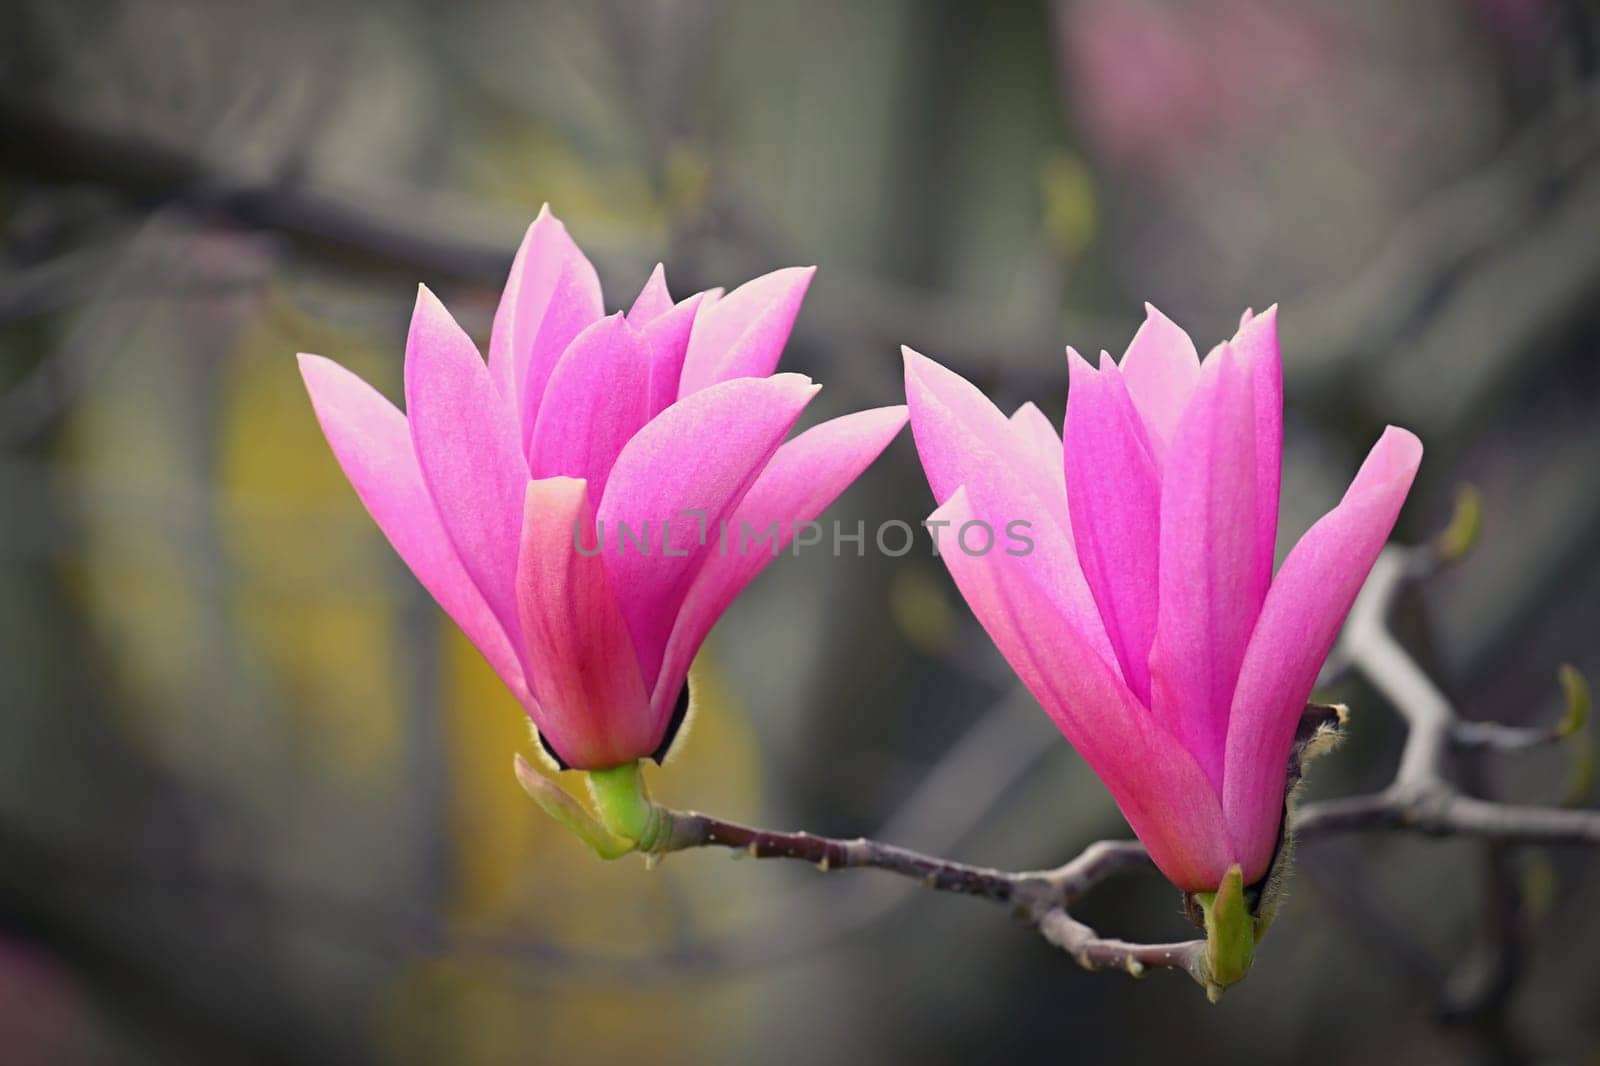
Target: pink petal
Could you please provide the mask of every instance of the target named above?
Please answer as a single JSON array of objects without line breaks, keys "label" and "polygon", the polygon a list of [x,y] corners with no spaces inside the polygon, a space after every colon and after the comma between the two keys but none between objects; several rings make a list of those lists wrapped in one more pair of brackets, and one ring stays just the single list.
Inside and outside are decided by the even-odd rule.
[{"label": "pink petal", "polygon": [[665,280],[664,265],[658,263],[627,314],[630,323],[638,329],[673,307],[673,303]]},{"label": "pink petal", "polygon": [[1200,362],[1197,350],[1189,335],[1153,306],[1145,304],[1147,318],[1135,335],[1121,361],[1121,371],[1134,403],[1150,432],[1152,448],[1159,464],[1199,378]]},{"label": "pink petal", "polygon": [[1104,354],[1098,372],[1069,348],[1070,386],[1065,423],[1065,475],[1070,514],[1079,562],[1127,684],[1143,704],[1150,699],[1149,657],[1157,622],[1156,576],[1160,528],[1161,475],[1151,454],[1147,434],[1117,366]]},{"label": "pink petal", "polygon": [[1250,368],[1225,344],[1207,358],[1198,387],[1173,437],[1161,495],[1157,633],[1150,655],[1153,712],[1179,738],[1220,790],[1230,705],[1240,664],[1270,578],[1270,570],[1256,566],[1256,476],[1253,393]]},{"label": "pink petal", "polygon": [[1065,528],[1070,529],[1064,469],[1064,458],[1062,438],[1046,415],[1034,403],[1028,402],[1019,407],[1010,418],[1014,436],[1035,468],[1033,476],[1041,484],[1048,485],[1048,503],[1057,521]]},{"label": "pink petal", "polygon": [[719,299],[705,303],[696,319],[683,367],[679,396],[686,396],[715,383],[739,377],[764,377],[773,373],[788,339],[815,267],[781,269],[752,280]]},{"label": "pink petal", "polygon": [[412,320],[405,360],[405,389],[410,430],[416,457],[441,521],[462,562],[509,635],[519,632],[513,587],[520,532],[524,489],[529,476],[514,412],[491,380],[490,373],[474,345],[432,293],[421,287]]},{"label": "pink petal", "polygon": [[1247,311],[1239,329],[1230,345],[1246,366],[1253,381],[1257,475],[1256,494],[1256,566],[1264,569],[1270,579],[1276,544],[1281,476],[1283,428],[1283,380],[1276,319],[1278,308],[1274,305],[1257,317]]},{"label": "pink petal", "polygon": [[647,338],[651,353],[649,414],[653,417],[677,399],[685,356],[699,309],[709,293],[697,293],[674,306],[666,285],[663,266],[658,264],[627,316],[629,324],[641,330]]},{"label": "pink petal", "polygon": [[[1193,758],[1158,725],[1095,650],[1070,617],[1061,615],[1045,590],[1049,579],[1036,572],[1034,555],[1012,556],[1000,550],[970,556],[955,545],[941,553],[964,598],[1027,688],[1104,783],[1159,868],[1176,886],[1193,891],[1214,889],[1233,860],[1217,795]],[[964,487],[952,495],[930,520],[947,520],[957,527],[978,519]]]},{"label": "pink petal", "polygon": [[521,440],[525,446],[532,434],[545,384],[564,349],[580,331],[604,314],[601,287],[593,267],[546,205],[528,230],[517,253],[494,318],[489,349],[489,363],[496,386],[513,405],[521,430]]},{"label": "pink petal", "polygon": [[961,485],[967,485],[994,509],[998,534],[1013,521],[1029,522],[1032,536],[1061,545],[1062,564],[1059,587],[1063,608],[1076,619],[1080,629],[1107,661],[1115,662],[1098,610],[1078,564],[1070,521],[1060,507],[1056,485],[1063,477],[1039,461],[1040,450],[1017,430],[983,394],[962,377],[910,349],[904,347],[905,377],[910,422],[922,464],[937,503],[944,503]]},{"label": "pink petal", "polygon": [[1036,509],[1036,501],[1045,495],[1042,485],[1021,472],[1029,466],[1025,457],[1031,449],[987,397],[963,377],[910,348],[903,347],[904,373],[910,422],[928,482],[937,503],[943,504],[964,484],[986,476],[1005,479],[1019,511]]},{"label": "pink petal", "polygon": [[[1025,414],[1022,430],[1002,414],[976,387],[954,372],[909,348],[902,348],[910,419],[919,454],[936,501],[942,503],[962,485],[986,479],[1004,483],[1015,517],[1038,524],[1060,518],[1053,505],[1059,473],[1040,461],[1043,450]],[[1071,526],[1062,522],[1062,532],[1071,542]],[[996,499],[995,491],[985,495]]]},{"label": "pink petal", "polygon": [[1054,469],[1061,465],[1063,443],[1061,436],[1049,418],[1032,401],[1023,403],[1011,416],[1009,420],[1020,442],[1034,453],[1035,458]]},{"label": "pink petal", "polygon": [[[646,425],[624,448],[613,469],[598,512],[605,543],[605,560],[635,643],[642,674],[648,686],[654,686],[667,639],[694,578],[717,543],[718,531],[769,461],[818,387],[801,374],[783,374],[768,378],[743,378],[715,385],[678,401]],[[648,554],[621,538],[620,522],[635,534],[648,536]]]},{"label": "pink petal", "polygon": [[1230,828],[1240,847],[1246,882],[1262,875],[1275,845],[1283,804],[1286,765],[1295,727],[1322,665],[1357,594],[1388,537],[1412,483],[1422,455],[1422,444],[1408,431],[1390,426],[1374,447],[1339,504],[1308,530],[1286,559],[1270,589],[1244,657],[1227,737],[1224,801]]},{"label": "pink petal", "polygon": [[[652,700],[657,716],[669,717],[693,658],[718,619],[748,583],[792,541],[796,525],[813,520],[870,465],[906,423],[905,407],[885,407],[843,416],[811,428],[781,446],[726,522],[727,546],[709,556],[689,592],[670,637]],[[771,541],[761,539],[771,526],[777,529]]]},{"label": "pink petal", "polygon": [[531,702],[519,659],[505,631],[461,563],[438,516],[416,460],[405,416],[377,391],[348,370],[320,356],[300,354],[299,366],[316,414],[334,454],[369,513],[410,570],[485,657],[514,694],[525,706]]},{"label": "pink petal", "polygon": [[678,398],[683,366],[693,328],[707,293],[696,293],[651,320],[642,329],[651,351],[650,397],[649,404],[651,417],[663,410]]},{"label": "pink petal", "polygon": [[532,715],[542,737],[572,768],[597,769],[620,765],[651,753],[662,739],[650,716],[646,694],[629,635],[600,554],[584,554],[595,549],[595,531],[586,484],[580,479],[561,477],[528,482],[515,590],[528,665],[538,703]]},{"label": "pink petal", "polygon": [[602,319],[589,327],[570,344],[551,375],[536,426],[530,459],[533,478],[566,476],[585,479],[598,498],[602,493],[611,469],[626,442],[649,420],[651,352],[647,339],[619,314]]}]

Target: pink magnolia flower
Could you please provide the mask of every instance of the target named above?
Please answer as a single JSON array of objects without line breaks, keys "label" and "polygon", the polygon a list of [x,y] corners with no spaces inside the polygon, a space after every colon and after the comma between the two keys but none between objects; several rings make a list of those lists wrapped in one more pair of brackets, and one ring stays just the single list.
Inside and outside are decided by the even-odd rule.
[{"label": "pink magnolia flower", "polygon": [[976,520],[998,530],[1015,520],[1031,521],[1032,552],[970,554],[952,537],[940,552],[967,602],[1027,687],[1102,780],[1166,877],[1186,891],[1213,891],[1235,863],[1249,885],[1265,875],[1275,850],[1284,801],[1287,761],[1297,721],[1342,622],[1395,521],[1421,458],[1421,443],[1405,429],[1387,428],[1339,504],[1306,533],[1273,576],[1282,444],[1282,383],[1274,310],[1244,319],[1236,335],[1201,361],[1188,335],[1152,307],[1119,366],[1103,353],[1098,371],[1069,348],[1070,386],[1064,441],[1031,403],[1008,419],[963,378],[907,348],[906,385],[914,436],[938,506],[933,517],[955,531]]},{"label": "pink magnolia flower", "polygon": [[[810,267],[775,271],[728,293],[700,293],[674,304],[658,266],[627,313],[605,316],[597,272],[547,208],[530,227],[516,257],[493,323],[487,361],[430,291],[419,291],[405,355],[405,414],[351,372],[319,356],[301,355],[300,367],[323,431],[358,495],[400,556],[523,704],[550,752],[571,768],[603,769],[663,755],[683,711],[688,667],[718,617],[803,522],[818,514],[878,455],[905,422],[903,406],[864,411],[824,423],[784,442],[817,387],[805,375],[773,373],[813,272]],[[744,521],[759,532],[778,521],[781,533],[773,547],[721,551],[720,528],[738,531]],[[617,535],[624,523],[637,541]]]}]

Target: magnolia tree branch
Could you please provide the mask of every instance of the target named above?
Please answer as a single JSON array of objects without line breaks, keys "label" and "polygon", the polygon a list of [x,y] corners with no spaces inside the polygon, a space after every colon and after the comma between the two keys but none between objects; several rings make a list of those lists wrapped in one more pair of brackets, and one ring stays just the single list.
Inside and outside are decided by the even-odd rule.
[{"label": "magnolia tree branch", "polygon": [[880,869],[914,879],[927,888],[982,898],[1006,906],[1088,970],[1117,969],[1140,976],[1148,968],[1180,968],[1200,980],[1200,961],[1206,944],[1202,941],[1162,944],[1141,944],[1100,937],[1092,928],[1072,917],[1067,908],[1102,881],[1118,873],[1149,864],[1148,855],[1138,841],[1098,841],[1062,867],[1043,871],[1008,872],[942,859],[866,838],[847,840],[753,828],[692,812],[664,811],[663,834],[649,853],[653,856],[697,847],[725,847],[752,858],[788,858],[810,862],[824,872],[854,868]]},{"label": "magnolia tree branch", "polygon": [[[1449,700],[1387,628],[1390,609],[1406,583],[1428,576],[1465,549],[1447,535],[1424,547],[1384,549],[1352,611],[1335,655],[1365,676],[1388,700],[1409,728],[1396,776],[1388,786],[1374,793],[1306,804],[1290,811],[1288,829],[1297,843],[1308,844],[1349,832],[1406,830],[1429,835],[1473,837],[1501,844],[1600,844],[1600,810],[1496,803],[1467,794],[1448,776],[1454,748],[1515,751],[1569,737],[1581,727],[1587,712],[1588,690],[1577,671],[1565,666],[1560,677],[1567,696],[1567,714],[1553,726],[1527,727],[1462,721]],[[1137,976],[1158,968],[1181,970],[1206,987],[1205,940],[1142,944],[1102,936],[1071,913],[1071,907],[1103,881],[1151,862],[1138,841],[1098,841],[1063,866],[1048,870],[1011,872],[969,865],[866,838],[839,839],[751,827],[696,813],[653,807],[653,821],[638,848],[653,862],[669,852],[719,846],[753,858],[801,859],[825,871],[872,868],[910,878],[930,889],[978,897],[1004,906],[1088,970],[1119,970]],[[525,788],[549,809],[553,784],[519,759],[518,772]],[[1326,722],[1326,710],[1308,707],[1302,735]]]},{"label": "magnolia tree branch", "polygon": [[1557,844],[1600,843],[1600,811],[1496,803],[1464,794],[1446,775],[1452,747],[1473,747],[1515,751],[1565,738],[1581,728],[1589,702],[1581,676],[1567,667],[1562,672],[1569,713],[1549,727],[1521,727],[1462,721],[1447,698],[1387,628],[1388,610],[1404,581],[1431,574],[1439,559],[1432,548],[1387,548],[1380,557],[1348,621],[1343,641],[1349,660],[1388,700],[1405,721],[1409,731],[1396,776],[1389,786],[1376,793],[1307,805],[1295,816],[1295,838],[1305,842],[1336,833],[1372,829],[1405,829],[1432,835],[1465,835],[1506,842]]}]

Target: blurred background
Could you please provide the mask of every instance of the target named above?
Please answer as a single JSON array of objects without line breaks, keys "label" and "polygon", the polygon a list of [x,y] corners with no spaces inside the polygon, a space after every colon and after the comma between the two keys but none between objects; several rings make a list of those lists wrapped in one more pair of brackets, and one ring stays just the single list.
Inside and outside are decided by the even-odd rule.
[{"label": "blurred background", "polygon": [[[418,281],[434,288],[481,341],[521,230],[547,200],[594,259],[616,309],[661,258],[677,295],[797,263],[821,266],[783,364],[828,384],[809,417],[901,401],[899,343],[958,367],[1008,410],[1030,398],[1060,419],[1067,345],[1121,352],[1151,300],[1188,327],[1203,350],[1230,334],[1242,309],[1280,303],[1289,396],[1282,552],[1335,499],[1386,421],[1415,429],[1429,452],[1397,535],[1416,541],[1443,525],[1458,481],[1483,489],[1486,529],[1476,554],[1402,605],[1400,630],[1470,717],[1533,723],[1557,714],[1556,664],[1600,668],[1600,11],[1579,0],[1062,0],[1058,3],[840,2],[287,3],[22,1],[7,4],[0,46],[0,1062],[17,1063],[805,1062],[1144,1061],[1600,1062],[1600,861],[1592,854],[1382,836],[1305,848],[1292,895],[1249,980],[1214,1008],[1181,976],[1088,975],[995,908],[862,872],[836,875],[703,853],[603,865],[537,812],[513,783],[510,755],[531,748],[522,712],[389,550],[342,477],[317,429],[292,357],[303,349],[335,357],[398,397],[404,331]],[[664,799],[745,820],[888,840],[1004,868],[1052,865],[1125,828],[1106,793],[1014,682],[935,558],[785,556],[737,602],[701,660],[711,697],[676,761],[652,777]],[[1387,781],[1404,731],[1374,694],[1347,684],[1354,736],[1312,775],[1317,796]],[[843,522],[920,521],[933,507],[907,432],[829,514]],[[1105,933],[1146,939],[1187,936],[1176,894],[1152,873],[1104,885],[1081,913]],[[1549,749],[1471,768],[1488,794],[1544,803],[1569,796],[1570,753]]]}]

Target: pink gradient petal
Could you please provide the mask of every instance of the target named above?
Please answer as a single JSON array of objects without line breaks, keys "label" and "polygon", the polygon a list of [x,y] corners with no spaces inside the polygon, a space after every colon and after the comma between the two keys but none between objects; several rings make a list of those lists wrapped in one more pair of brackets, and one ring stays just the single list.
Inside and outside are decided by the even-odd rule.
[{"label": "pink gradient petal", "polygon": [[461,563],[438,516],[418,465],[405,416],[388,400],[352,372],[318,355],[300,354],[298,365],[327,441],[361,501],[398,554],[421,583],[486,658],[503,681],[526,707],[531,701],[519,658],[503,627]]},{"label": "pink gradient petal", "polygon": [[1283,379],[1277,327],[1277,306],[1273,305],[1259,316],[1246,312],[1239,329],[1230,344],[1246,366],[1253,382],[1257,478],[1256,493],[1257,532],[1256,537],[1256,567],[1264,569],[1270,579],[1275,552],[1281,481],[1283,425]]},{"label": "pink gradient petal", "polygon": [[1037,508],[1037,501],[1044,495],[1043,486],[1024,474],[1026,448],[1003,414],[970,381],[908,347],[902,349],[909,416],[922,464],[936,502],[943,505],[963,484],[988,476],[1005,480],[1011,499],[1020,513]]},{"label": "pink gradient petal", "polygon": [[559,477],[527,483],[515,591],[526,656],[537,699],[532,715],[543,739],[573,768],[598,769],[620,765],[651,753],[661,739],[651,720],[646,693],[629,635],[600,554],[584,554],[595,547],[595,530],[586,484],[582,479]]},{"label": "pink gradient petal", "polygon": [[1060,466],[1061,453],[1063,446],[1062,437],[1047,415],[1031,401],[1023,403],[1011,416],[1009,420],[1020,442],[1035,453],[1035,457],[1054,468]]},{"label": "pink gradient petal", "polygon": [[647,339],[618,313],[594,323],[574,339],[551,375],[534,434],[530,459],[533,478],[565,476],[585,479],[597,497],[601,496],[611,469],[626,443],[649,419],[651,352]]},{"label": "pink gradient petal", "polygon": [[1069,348],[1070,385],[1064,431],[1064,466],[1070,516],[1079,562],[1126,682],[1142,704],[1150,700],[1149,656],[1157,623],[1156,575],[1160,530],[1161,479],[1144,427],[1117,366],[1104,354],[1098,372]]},{"label": "pink gradient petal", "polygon": [[751,280],[716,301],[705,301],[695,321],[682,372],[679,396],[684,397],[715,383],[741,377],[765,377],[774,372],[816,268],[785,268]]},{"label": "pink gradient petal", "polygon": [[1028,402],[1019,407],[1010,418],[1014,436],[1035,468],[1034,476],[1040,484],[1048,485],[1048,503],[1057,521],[1065,528],[1071,529],[1064,473],[1064,458],[1062,438],[1048,417],[1034,403]]},{"label": "pink gradient petal", "polygon": [[650,348],[651,370],[649,403],[652,418],[678,399],[683,366],[693,328],[707,294],[697,292],[649,321],[642,329]]},{"label": "pink gradient petal", "polygon": [[[781,446],[726,522],[727,546],[710,555],[692,586],[669,639],[659,678],[652,694],[653,710],[663,722],[669,718],[691,662],[717,620],[745,587],[792,541],[797,524],[813,520],[874,461],[906,423],[906,408],[899,406],[867,410],[831,420],[811,428]],[[770,541],[760,539],[775,524],[778,534]]]},{"label": "pink gradient petal", "polygon": [[510,636],[519,632],[513,586],[520,533],[523,492],[529,476],[514,412],[497,389],[477,348],[431,292],[420,288],[407,343],[404,375],[409,425],[416,457],[441,521],[464,566]]},{"label": "pink gradient petal", "polygon": [[1145,321],[1135,335],[1121,361],[1121,371],[1133,401],[1150,432],[1152,450],[1160,463],[1199,378],[1200,360],[1196,347],[1188,334],[1152,305],[1147,303]]},{"label": "pink gradient petal", "polygon": [[639,328],[672,308],[673,304],[666,282],[663,264],[658,263],[628,312],[627,317],[630,324]]},{"label": "pink gradient petal", "polygon": [[709,294],[697,293],[677,304],[673,303],[665,280],[664,267],[658,264],[627,316],[629,324],[643,331],[650,348],[650,382],[649,415],[653,417],[677,399],[684,361],[692,331],[701,305]]},{"label": "pink gradient petal", "polygon": [[1097,607],[1078,564],[1071,525],[1061,511],[1055,483],[1061,476],[1038,461],[1038,448],[1023,441],[1023,436],[980,391],[960,376],[911,349],[904,348],[905,376],[910,421],[921,461],[936,501],[942,504],[963,484],[977,492],[1001,522],[997,535],[1012,521],[1029,521],[1034,536],[1059,538],[1065,557],[1058,590],[1066,610],[1097,651],[1112,663],[1116,662]]},{"label": "pink gradient petal", "polygon": [[[560,267],[548,267],[547,263],[555,258],[550,243],[549,206],[544,204],[537,219],[527,229],[514,257],[492,320],[488,356],[491,377],[502,396],[515,405],[520,405],[520,369],[514,350],[519,347],[515,342],[519,305],[525,276],[532,272],[543,273]],[[537,318],[532,329],[537,330]]]},{"label": "pink gradient petal", "polygon": [[1233,839],[1239,843],[1246,883],[1262,875],[1275,846],[1283,805],[1287,759],[1298,719],[1340,628],[1394,524],[1422,458],[1422,445],[1411,432],[1390,426],[1373,448],[1340,503],[1307,531],[1287,557],[1269,591],[1247,649],[1233,701],[1227,740],[1223,800]]},{"label": "pink gradient petal", "polygon": [[1226,344],[1208,356],[1195,394],[1173,437],[1161,493],[1157,633],[1150,655],[1151,707],[1158,721],[1182,740],[1220,791],[1230,705],[1240,665],[1271,574],[1256,565],[1256,478],[1253,385],[1250,369]]},{"label": "pink gradient petal", "polygon": [[[1069,618],[1059,614],[1035,571],[1035,556],[1011,556],[1000,550],[970,556],[955,545],[941,554],[965,600],[1030,692],[1107,786],[1124,815],[1166,877],[1181,888],[1194,891],[1215,889],[1233,859],[1216,793],[1194,759],[1152,719]],[[957,527],[978,519],[964,488],[957,490],[929,520],[947,520]]]},{"label": "pink gradient petal", "polygon": [[553,216],[546,205],[529,228],[516,255],[493,322],[488,360],[497,389],[514,405],[524,446],[530,440],[547,379],[566,347],[577,334],[604,314],[601,287],[596,272],[560,221]]},{"label": "pink gradient petal", "polygon": [[[1002,490],[1011,506],[1011,518],[1025,519],[1036,525],[1061,518],[1054,506],[1060,474],[1039,461],[1041,447],[1031,427],[1023,431],[1005,417],[985,395],[963,377],[909,348],[903,348],[907,397],[914,438],[936,502],[943,503],[960,485],[982,481],[997,481],[997,490],[984,493],[988,499],[999,499]],[[1062,532],[1071,544],[1071,525],[1064,522]]]},{"label": "pink gradient petal", "polygon": [[[653,688],[672,626],[696,575],[717,545],[717,531],[766,466],[818,387],[801,374],[783,374],[768,378],[742,378],[717,384],[678,401],[651,421],[626,445],[614,466],[597,514],[605,537],[605,560],[633,636],[645,684]],[[649,556],[629,543],[619,549],[619,522],[649,537]],[[704,512],[703,519],[683,513],[691,509]]]}]

